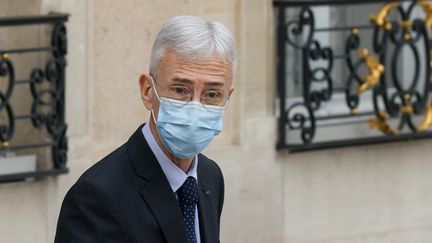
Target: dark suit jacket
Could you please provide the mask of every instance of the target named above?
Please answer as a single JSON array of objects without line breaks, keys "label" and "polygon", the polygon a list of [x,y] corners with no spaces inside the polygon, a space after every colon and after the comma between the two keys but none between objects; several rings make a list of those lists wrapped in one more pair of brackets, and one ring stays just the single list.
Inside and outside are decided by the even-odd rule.
[{"label": "dark suit jacket", "polygon": [[[186,232],[179,204],[160,166],[141,132],[141,125],[127,142],[86,171],[72,187],[65,197],[58,220],[55,243],[157,243],[161,242],[174,243],[187,243]],[[199,153],[197,170],[198,176],[199,199],[198,210],[201,239],[202,243],[214,243],[219,242],[219,228],[224,196],[224,180],[220,169],[215,162]]]}]

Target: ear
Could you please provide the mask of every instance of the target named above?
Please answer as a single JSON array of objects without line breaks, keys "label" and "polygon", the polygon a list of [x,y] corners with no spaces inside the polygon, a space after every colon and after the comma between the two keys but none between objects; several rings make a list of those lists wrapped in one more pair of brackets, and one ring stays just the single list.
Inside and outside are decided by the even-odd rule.
[{"label": "ear", "polygon": [[228,100],[229,100],[234,90],[234,87],[232,87],[229,92],[228,95]]},{"label": "ear", "polygon": [[139,79],[140,92],[143,103],[147,110],[151,110],[153,107],[152,99],[153,97],[152,85],[151,78],[149,74],[142,74]]}]

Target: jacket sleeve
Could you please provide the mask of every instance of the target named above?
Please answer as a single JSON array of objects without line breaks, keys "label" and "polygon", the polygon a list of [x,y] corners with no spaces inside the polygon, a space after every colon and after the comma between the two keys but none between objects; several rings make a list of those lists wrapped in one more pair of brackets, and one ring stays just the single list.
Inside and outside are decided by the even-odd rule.
[{"label": "jacket sleeve", "polygon": [[224,178],[222,173],[219,167],[220,182],[219,189],[220,190],[219,195],[219,199],[218,216],[218,223],[220,226],[220,218],[222,213],[224,201]]},{"label": "jacket sleeve", "polygon": [[[219,231],[218,233],[218,237],[220,237],[220,229],[221,231],[220,222],[221,216],[223,208],[224,200],[224,178],[222,173],[219,167],[218,166],[220,180],[219,181],[219,197],[218,214],[218,227]],[[217,241],[220,243],[220,239]]]},{"label": "jacket sleeve", "polygon": [[70,190],[65,197],[61,209],[60,215],[58,221],[55,239],[55,243],[118,243],[128,242],[124,225],[123,225],[114,205],[112,205],[113,200],[110,197],[107,189],[93,184],[84,180],[79,180]]}]

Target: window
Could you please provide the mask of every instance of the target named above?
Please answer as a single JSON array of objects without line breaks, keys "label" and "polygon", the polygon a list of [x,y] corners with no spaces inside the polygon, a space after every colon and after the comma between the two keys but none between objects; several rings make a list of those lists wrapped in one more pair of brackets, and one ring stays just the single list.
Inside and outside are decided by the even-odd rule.
[{"label": "window", "polygon": [[432,8],[432,4],[426,1],[416,2],[355,1],[274,1],[277,12],[277,57],[278,61],[277,74],[279,125],[278,129],[279,135],[278,148],[287,148],[293,151],[389,141],[430,136],[429,128],[432,124],[432,106],[429,92],[431,87],[430,74],[430,25],[432,20],[428,20]]}]

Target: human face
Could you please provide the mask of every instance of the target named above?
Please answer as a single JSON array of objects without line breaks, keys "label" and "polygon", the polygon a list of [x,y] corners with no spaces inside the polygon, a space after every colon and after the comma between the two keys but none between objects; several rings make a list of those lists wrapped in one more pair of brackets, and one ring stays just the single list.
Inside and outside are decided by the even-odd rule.
[{"label": "human face", "polygon": [[[192,101],[200,102],[201,98],[207,92],[212,89],[219,89],[224,91],[229,99],[233,91],[232,82],[232,75],[231,66],[219,58],[215,57],[211,57],[198,60],[192,60],[179,57],[174,51],[168,50],[164,54],[160,59],[159,70],[153,74],[162,87],[185,87],[193,92]],[[154,121],[157,120],[160,104],[155,92],[156,87],[153,86],[152,77],[148,74],[143,74],[140,78],[140,87],[142,100],[146,108],[153,111],[153,119],[150,119],[150,127],[155,138],[158,143],[167,156],[186,172],[193,158],[180,159],[174,156],[162,142]]]},{"label": "human face", "polygon": [[[225,94],[231,95],[233,91],[232,82],[232,76],[231,65],[225,62],[221,59],[215,56],[210,57],[197,60],[192,60],[180,57],[172,50],[167,50],[160,59],[158,73],[153,74],[157,79],[158,83],[163,87],[170,88],[186,88],[189,90],[193,91],[193,96],[192,101],[200,102],[202,95],[211,90],[223,90]],[[141,95],[146,108],[155,112],[156,119],[159,108],[159,101],[151,88],[152,84],[150,75],[144,73],[140,79]],[[153,87],[157,89],[159,87]]]}]

